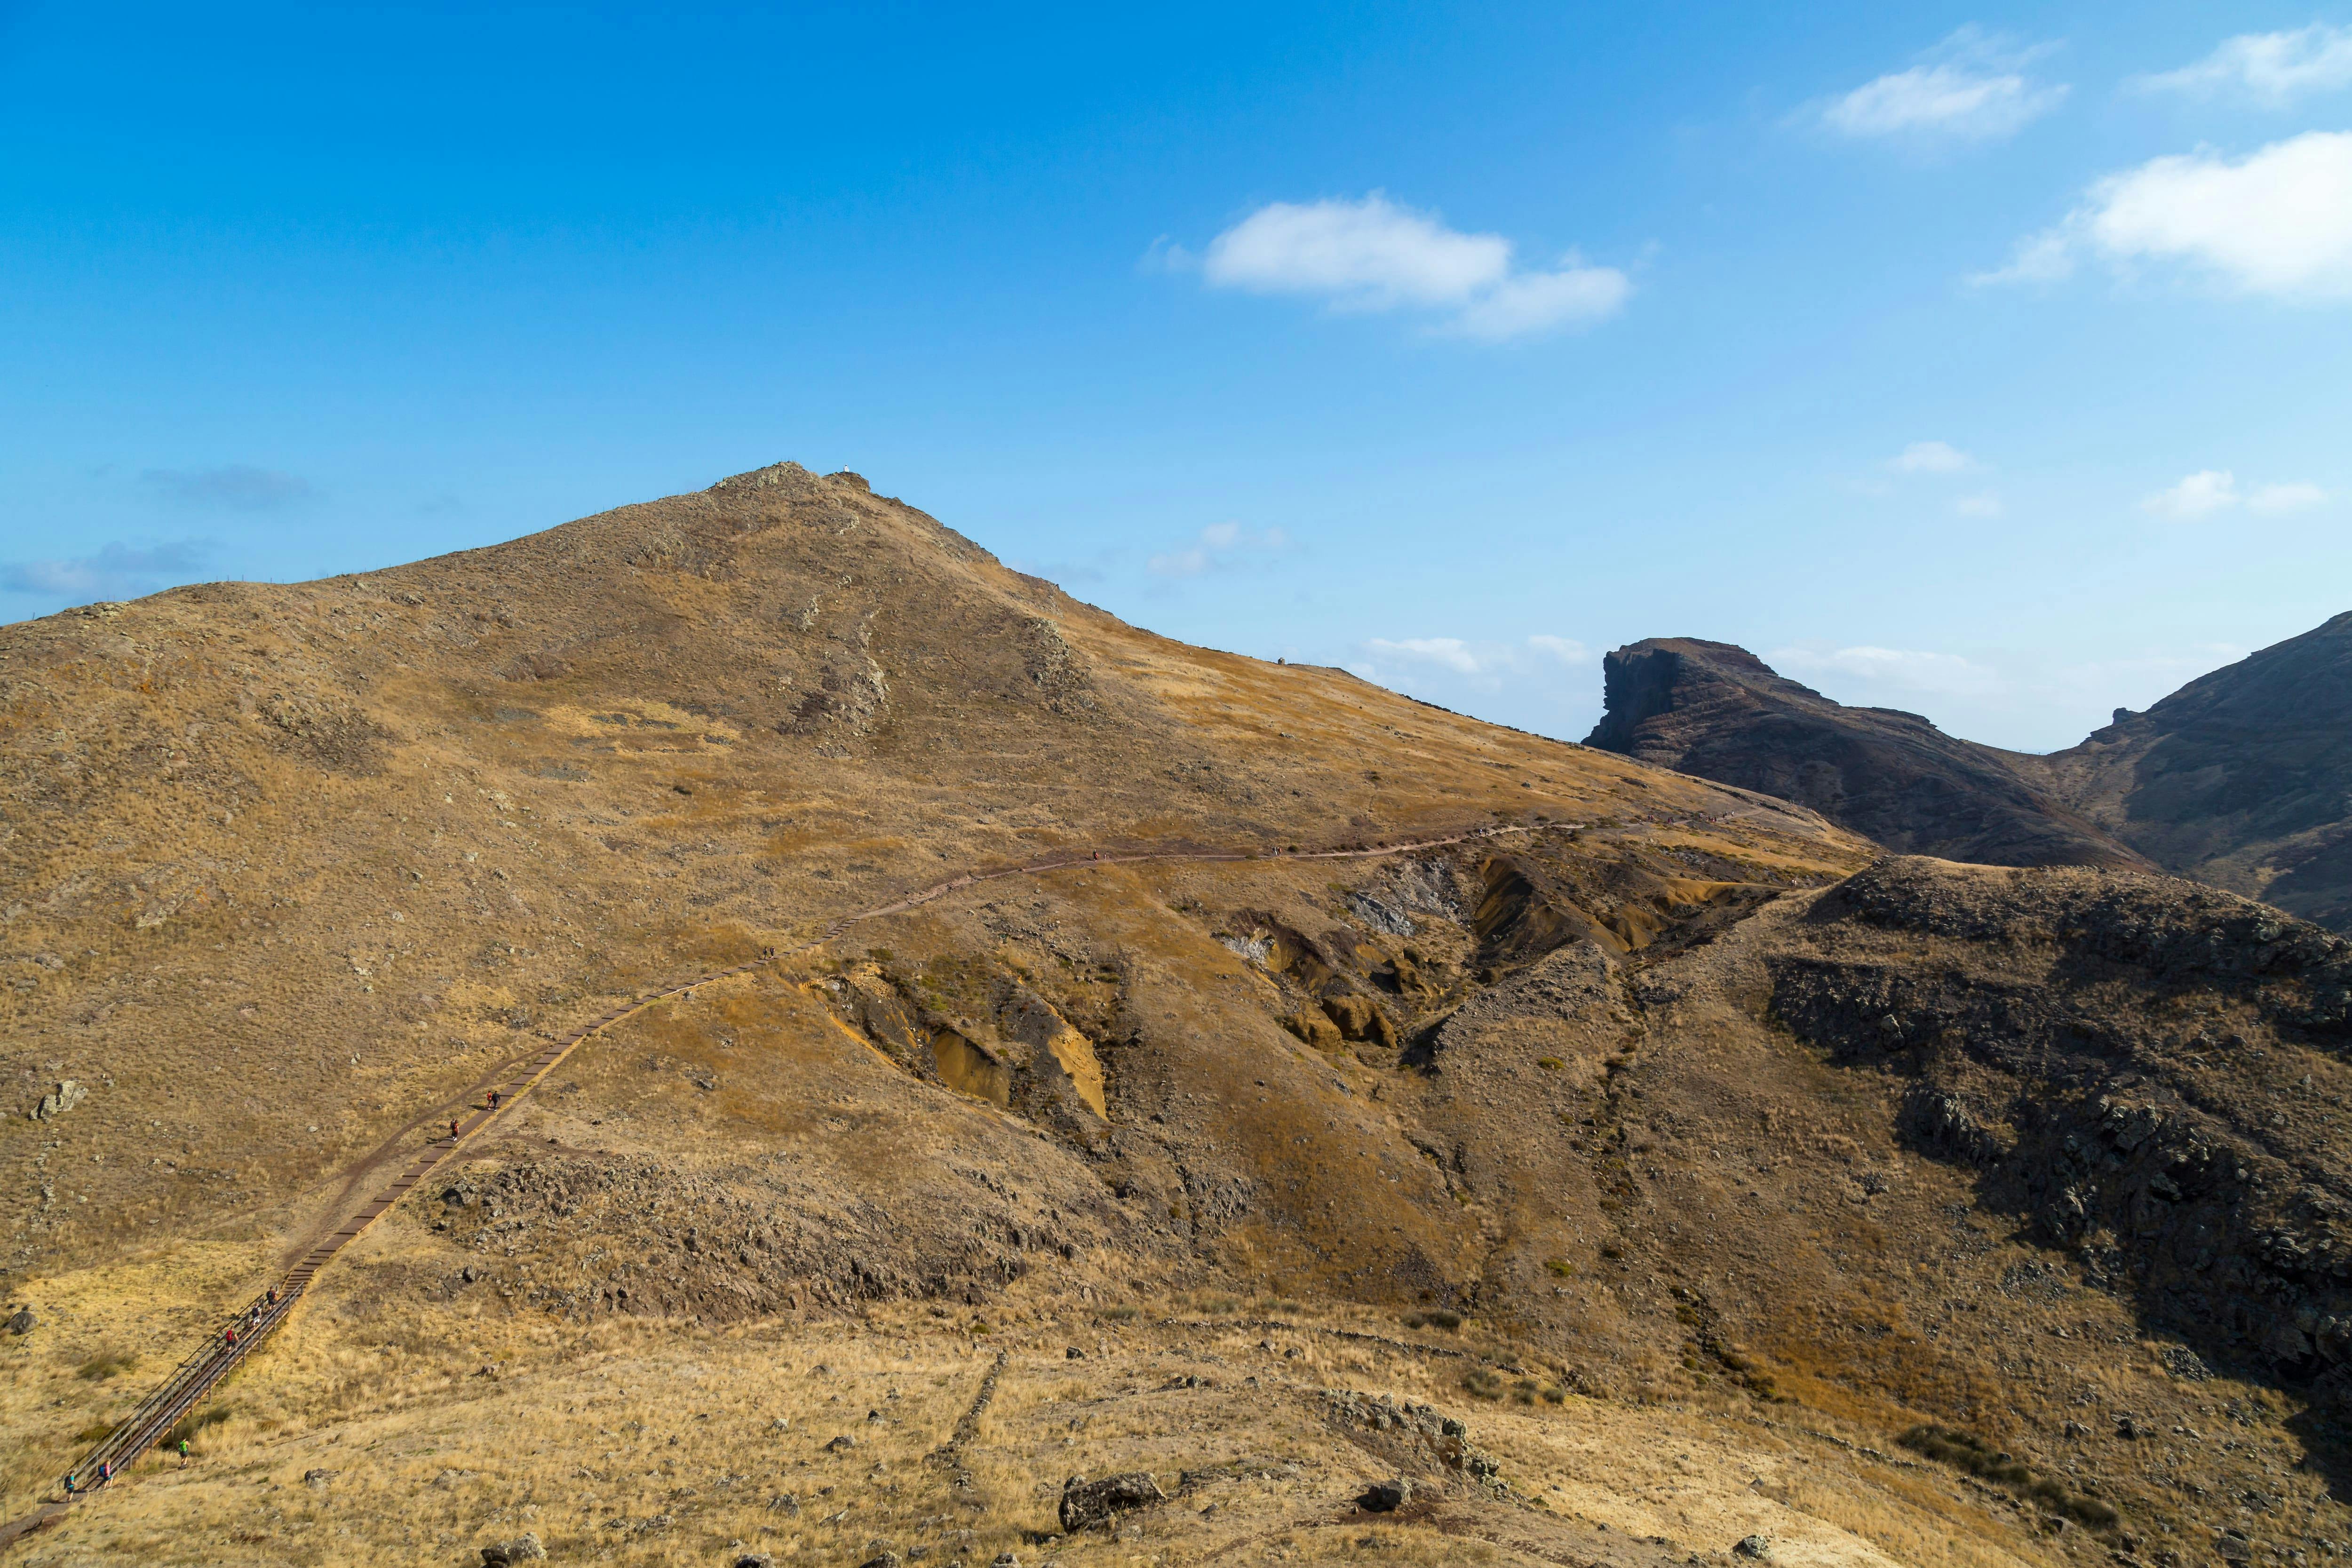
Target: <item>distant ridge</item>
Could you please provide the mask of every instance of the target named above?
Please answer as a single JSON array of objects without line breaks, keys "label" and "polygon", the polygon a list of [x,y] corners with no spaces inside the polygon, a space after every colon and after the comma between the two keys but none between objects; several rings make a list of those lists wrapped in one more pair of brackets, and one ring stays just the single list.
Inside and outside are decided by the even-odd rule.
[{"label": "distant ridge", "polygon": [[2152,869],[2145,857],[2072,810],[2014,768],[2011,754],[1946,735],[1923,717],[1894,710],[1846,707],[1778,674],[1753,654],[1737,646],[1695,638],[1657,638],[1618,648],[1604,659],[1606,713],[1585,743],[1707,779],[1798,802],[1895,851],[1999,866],[2083,865]]},{"label": "distant ridge", "polygon": [[1780,675],[1740,647],[1695,638],[1650,638],[1611,652],[1604,663],[1606,712],[1585,743],[1714,781],[1798,802],[1893,850],[1993,865],[2083,865],[2164,869],[2260,899],[2336,931],[2352,930],[2352,612],[2195,680],[2140,714],[2125,710],[2077,746],[2045,756],[2009,752],[1946,735],[1923,717],[1888,709],[1846,707]]}]

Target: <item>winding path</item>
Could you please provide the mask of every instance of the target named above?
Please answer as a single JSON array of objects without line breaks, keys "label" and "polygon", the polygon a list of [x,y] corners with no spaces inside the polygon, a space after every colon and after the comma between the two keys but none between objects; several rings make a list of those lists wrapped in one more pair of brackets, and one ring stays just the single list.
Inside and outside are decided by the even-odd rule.
[{"label": "winding path", "polygon": [[[824,946],[857,923],[906,912],[954,891],[989,881],[1084,868],[1155,862],[1227,862],[1375,858],[1540,830],[1533,826],[1495,826],[1419,840],[1305,851],[1285,850],[1090,852],[1084,855],[965,874],[828,923],[816,937],[792,949],[769,949],[757,959],[642,994],[562,1037],[477,1091],[483,1099],[452,1121],[450,1133],[433,1138],[394,1179],[293,1261],[284,1276],[214,1333],[65,1478],[60,1490],[31,1513],[0,1526],[0,1549],[57,1521],[88,1491],[109,1484],[188,1416],[198,1404],[287,1319],[322,1268],[461,1149],[493,1125],[581,1046],[610,1027],[662,1000]],[[361,1164],[355,1179],[398,1152],[398,1140]],[[1579,824],[1542,824],[1542,829],[1568,829]]]}]

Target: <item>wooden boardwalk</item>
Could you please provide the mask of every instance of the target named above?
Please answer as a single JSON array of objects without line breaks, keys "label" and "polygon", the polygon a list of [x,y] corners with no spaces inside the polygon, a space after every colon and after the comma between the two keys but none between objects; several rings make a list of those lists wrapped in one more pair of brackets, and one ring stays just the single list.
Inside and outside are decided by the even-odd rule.
[{"label": "wooden boardwalk", "polygon": [[986,881],[1083,868],[1139,863],[1370,858],[1415,852],[1538,829],[1498,825],[1423,840],[1311,850],[1094,851],[1070,858],[969,873],[830,922],[816,937],[800,945],[635,997],[548,1046],[505,1079],[488,1087],[498,1099],[469,1109],[336,1229],[301,1256],[280,1279],[222,1325],[62,1480],[60,1491],[27,1515],[0,1525],[0,1549],[58,1521],[78,1499],[119,1479],[141,1456],[165,1439],[205,1397],[284,1321],[325,1265],[451,1158],[499,1120],[578,1047],[619,1022],[655,1004],[826,944],[854,924],[909,910],[953,891]]}]

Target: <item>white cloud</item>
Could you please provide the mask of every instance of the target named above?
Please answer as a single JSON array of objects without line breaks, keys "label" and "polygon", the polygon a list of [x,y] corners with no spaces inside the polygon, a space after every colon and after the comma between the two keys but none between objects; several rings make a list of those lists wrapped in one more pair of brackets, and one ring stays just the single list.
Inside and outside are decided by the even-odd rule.
[{"label": "white cloud", "polygon": [[1197,576],[1206,572],[1212,563],[1207,551],[1198,546],[1177,551],[1152,554],[1147,562],[1148,569],[1155,574],[1177,577]]},{"label": "white cloud", "polygon": [[2237,493],[2235,477],[2231,471],[2208,469],[2188,475],[2168,489],[2147,497],[2142,502],[2143,510],[2174,520],[2189,521],[2236,506],[2242,499]]},{"label": "white cloud", "polygon": [[2327,498],[2326,492],[2318,486],[2304,482],[2292,482],[2263,486],[2252,492],[2247,499],[2248,509],[2258,512],[2277,513],[2302,510],[2320,503]]},{"label": "white cloud", "polygon": [[1169,551],[1152,554],[1147,560],[1147,569],[1155,575],[1180,578],[1192,577],[1237,565],[1236,557],[1246,552],[1268,552],[1286,549],[1290,542],[1285,531],[1277,526],[1252,533],[1236,521],[1226,521],[1203,527],[1194,541]]},{"label": "white cloud", "polygon": [[2073,241],[2062,227],[2022,238],[2013,247],[2011,261],[2002,268],[1969,276],[1969,282],[1979,285],[2055,283],[2072,277],[2075,265]]},{"label": "white cloud", "polygon": [[1848,137],[1980,142],[2005,139],[2062,102],[2069,89],[2064,84],[2037,84],[2022,69],[2040,50],[2026,50],[1968,26],[1953,34],[1913,68],[1882,76],[1832,100],[1820,111],[1821,123]]},{"label": "white cloud", "polygon": [[2000,686],[1998,672],[1957,655],[1862,646],[1830,650],[1790,647],[1774,651],[1766,659],[1777,670],[1808,679],[1838,677],[1901,690],[1952,696],[1981,694]]},{"label": "white cloud", "polygon": [[1940,440],[1912,442],[1896,457],[1889,460],[1887,466],[1896,472],[1946,474],[1959,472],[1973,466],[1973,460],[1969,455]]},{"label": "white cloud", "polygon": [[1631,294],[1631,283],[1625,273],[1612,268],[1585,266],[1571,253],[1559,271],[1515,274],[1460,308],[1450,327],[1457,334],[1493,342],[1538,333],[1565,323],[1597,321],[1617,312]]},{"label": "white cloud", "polygon": [[2291,300],[2352,299],[2352,132],[2310,132],[2272,144],[2235,163],[2210,151],[2161,157],[2096,183],[2061,225],[2021,242],[2010,265],[1971,279],[1979,283],[2049,282],[2069,275],[2078,252],[2092,250],[2120,268],[2144,262],[2179,263],[2205,271],[2241,291]]},{"label": "white cloud", "polygon": [[1482,662],[1464,640],[1446,637],[1394,640],[1376,638],[1366,641],[1365,649],[1379,657],[1413,663],[1434,663],[1461,674],[1473,675],[1482,672]]},{"label": "white cloud", "polygon": [[2327,497],[2320,487],[2305,482],[2273,483],[2242,493],[2232,471],[2206,469],[2187,476],[2168,489],[2144,499],[2142,506],[2147,512],[2174,521],[2193,521],[2242,506],[2252,511],[2274,514],[2300,510],[2323,502]]},{"label": "white cloud", "polygon": [[2305,94],[2339,89],[2352,85],[2352,30],[2316,23],[2295,31],[2242,35],[2228,38],[2204,59],[2177,70],[2135,79],[2130,85],[2143,91],[2176,91],[2200,97],[2239,92],[2270,107],[2284,107]]},{"label": "white cloud", "polygon": [[1603,319],[1618,311],[1631,293],[1631,280],[1617,268],[1587,265],[1571,253],[1554,270],[1517,268],[1512,243],[1500,236],[1454,231],[1438,217],[1392,203],[1377,190],[1360,200],[1332,199],[1306,204],[1275,203],[1259,208],[1213,239],[1201,263],[1203,278],[1213,286],[1261,293],[1319,297],[1339,311],[1423,310],[1437,314],[1440,331],[1496,342]]},{"label": "white cloud", "polygon": [[1580,641],[1550,634],[1536,634],[1517,642],[1489,641],[1473,642],[1456,637],[1371,638],[1360,645],[1360,652],[1367,657],[1347,668],[1369,680],[1382,680],[1381,671],[1442,670],[1471,679],[1474,686],[1486,690],[1498,689],[1509,678],[1542,678],[1560,665],[1581,665],[1591,662],[1591,652]]},{"label": "white cloud", "polygon": [[1965,517],[1986,519],[1998,518],[2005,513],[2005,504],[1998,494],[1988,491],[1962,497],[1954,503],[1954,512]]}]

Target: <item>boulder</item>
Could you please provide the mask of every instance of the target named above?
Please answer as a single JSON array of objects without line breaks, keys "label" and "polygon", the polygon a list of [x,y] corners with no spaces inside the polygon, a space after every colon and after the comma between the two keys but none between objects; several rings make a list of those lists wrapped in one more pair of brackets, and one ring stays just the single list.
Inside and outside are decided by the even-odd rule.
[{"label": "boulder", "polygon": [[1760,1535],[1749,1535],[1739,1540],[1732,1549],[1734,1554],[1741,1558],[1759,1562],[1770,1561],[1770,1546],[1768,1539]]},{"label": "boulder", "polygon": [[511,1564],[545,1559],[548,1555],[540,1537],[534,1532],[527,1532],[514,1540],[485,1546],[480,1549],[483,1568],[510,1568]]},{"label": "boulder", "polygon": [[733,1561],[733,1568],[773,1568],[773,1559],[771,1554],[762,1552],[758,1553],[748,1552],[738,1555]]},{"label": "boulder", "polygon": [[1368,1512],[1388,1512],[1395,1510],[1410,1501],[1414,1490],[1410,1479],[1400,1477],[1372,1484],[1357,1499],[1358,1507]]},{"label": "boulder", "polygon": [[1089,1482],[1082,1476],[1075,1476],[1066,1481],[1059,1505],[1059,1520],[1065,1532],[1073,1533],[1115,1521],[1118,1514],[1166,1500],[1150,1472],[1126,1472]]},{"label": "boulder", "polygon": [[11,1333],[21,1336],[31,1332],[37,1324],[37,1320],[29,1307],[24,1307],[6,1319],[6,1327]]},{"label": "boulder", "polygon": [[53,1093],[42,1097],[33,1113],[36,1120],[50,1120],[76,1108],[87,1096],[87,1087],[75,1080],[61,1080]]}]

